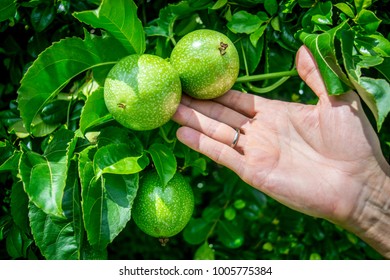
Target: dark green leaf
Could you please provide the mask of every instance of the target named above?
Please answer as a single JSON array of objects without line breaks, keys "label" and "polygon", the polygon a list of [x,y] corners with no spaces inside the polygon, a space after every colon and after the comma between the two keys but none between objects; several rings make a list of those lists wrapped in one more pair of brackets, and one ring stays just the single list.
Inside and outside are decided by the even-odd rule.
[{"label": "dark green leaf", "polygon": [[240,59],[240,68],[242,69],[246,69],[247,67],[248,73],[248,74],[252,74],[255,71],[259,64],[263,53],[264,41],[263,39],[259,39],[255,48],[248,36],[246,36],[239,41],[239,45],[237,47]]},{"label": "dark green leaf", "polygon": [[137,53],[142,54],[145,50],[145,36],[141,22],[137,16],[137,7],[133,1],[122,0],[112,1],[103,0],[100,6],[97,10],[77,12],[73,14],[77,19],[94,27],[95,28],[102,28],[109,32],[113,36],[124,46],[129,54]]},{"label": "dark green leaf", "polygon": [[87,100],[82,110],[80,120],[80,129],[83,135],[89,130],[97,126],[105,123],[112,120],[112,116],[108,111],[104,101],[104,88],[99,88],[88,96]]},{"label": "dark green leaf", "polygon": [[262,24],[264,22],[261,18],[256,15],[251,14],[243,10],[239,11],[232,15],[232,19],[229,23],[228,21],[227,27],[234,33],[244,33],[249,34],[254,32],[259,29],[259,28]]},{"label": "dark green leaf", "polygon": [[24,256],[23,249],[24,245],[23,244],[23,240],[22,233],[19,229],[19,228],[14,225],[8,233],[6,240],[6,245],[7,253],[13,258],[20,258]]},{"label": "dark green leaf", "polygon": [[244,234],[242,230],[242,229],[235,225],[231,222],[224,221],[220,221],[218,224],[217,232],[219,240],[227,247],[230,248],[239,248],[244,242]]},{"label": "dark green leaf", "polygon": [[365,35],[357,34],[355,40],[355,45],[360,53],[363,55],[374,55],[372,56],[378,55],[388,57],[390,57],[390,42],[383,35],[375,34]]},{"label": "dark green leaf", "polygon": [[159,176],[164,187],[169,182],[177,171],[177,165],[176,158],[173,152],[170,148],[163,144],[158,143],[154,143],[149,147],[148,151],[151,156],[156,169]]},{"label": "dark green leaf", "polygon": [[66,184],[68,167],[70,163],[70,159],[73,155],[77,140],[71,131],[64,129],[60,129],[54,136],[50,143],[45,150],[45,154],[41,155],[30,151],[23,153],[20,162],[19,170],[24,187],[31,201],[46,213],[52,215],[62,218],[64,217],[62,206],[63,195]]},{"label": "dark green leaf", "polygon": [[17,170],[21,153],[20,151],[17,151],[13,145],[7,141],[3,142],[0,142],[0,171],[12,171]]},{"label": "dark green leaf", "polygon": [[16,12],[16,5],[15,0],[3,0],[1,1],[0,12],[0,22],[8,19],[14,16]]},{"label": "dark green leaf", "polygon": [[40,114],[40,116],[43,122],[47,124],[58,124],[65,120],[67,116],[69,101],[56,99],[50,102],[44,106]]},{"label": "dark green leaf", "polygon": [[50,4],[41,4],[43,5],[39,5],[33,9],[30,16],[32,25],[36,32],[41,32],[47,28],[53,21],[56,15],[56,11],[54,5]]},{"label": "dark green leaf", "polygon": [[19,181],[12,185],[11,202],[11,214],[14,222],[18,227],[24,234],[30,234],[30,228],[28,218],[28,207],[29,201],[28,197],[23,188],[23,185],[21,181]]},{"label": "dark green leaf", "polygon": [[266,0],[268,1],[264,1],[264,7],[267,12],[272,16],[276,14],[278,10],[279,6],[278,2],[275,0]]},{"label": "dark green leaf", "polygon": [[183,234],[185,241],[192,245],[200,244],[203,242],[205,242],[212,228],[214,223],[201,218],[199,219],[191,219],[190,221],[185,228]]},{"label": "dark green leaf", "polygon": [[72,78],[86,70],[95,67],[108,64],[113,65],[127,53],[119,44],[117,40],[109,37],[92,37],[86,33],[86,39],[82,40],[78,38],[68,38],[54,44],[43,52],[34,62],[22,79],[20,87],[18,91],[18,108],[28,133],[33,130],[34,122],[44,105],[48,103]]}]

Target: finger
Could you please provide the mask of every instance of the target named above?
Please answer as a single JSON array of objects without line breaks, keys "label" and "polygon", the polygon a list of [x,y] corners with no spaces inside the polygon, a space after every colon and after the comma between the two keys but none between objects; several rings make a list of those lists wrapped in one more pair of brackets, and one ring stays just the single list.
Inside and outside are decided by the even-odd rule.
[{"label": "finger", "polygon": [[240,113],[249,118],[253,118],[257,112],[256,108],[257,102],[262,100],[263,98],[247,93],[243,93],[235,90],[231,90],[226,93],[220,97],[216,98],[215,101]]},{"label": "finger", "polygon": [[217,163],[223,165],[237,173],[238,175],[242,174],[242,166],[243,156],[239,152],[232,148],[222,143],[217,141],[198,131],[188,127],[180,127],[177,131],[177,137],[181,142],[194,150],[199,152],[205,155]]},{"label": "finger", "polygon": [[181,103],[201,113],[206,116],[210,117],[210,118],[226,124],[234,128],[239,128],[243,127],[246,123],[250,121],[251,119],[234,110],[227,107],[219,103],[209,100],[200,100],[194,99],[183,95]]},{"label": "finger", "polygon": [[210,118],[195,110],[183,104],[179,104],[178,108],[172,119],[181,125],[189,127],[212,138],[217,141],[229,146],[232,145],[233,141],[236,136],[236,129],[226,124]]},{"label": "finger", "polygon": [[302,46],[298,51],[296,57],[296,65],[299,75],[320,99],[328,99],[328,93],[317,65],[313,56],[309,50],[306,46]]}]

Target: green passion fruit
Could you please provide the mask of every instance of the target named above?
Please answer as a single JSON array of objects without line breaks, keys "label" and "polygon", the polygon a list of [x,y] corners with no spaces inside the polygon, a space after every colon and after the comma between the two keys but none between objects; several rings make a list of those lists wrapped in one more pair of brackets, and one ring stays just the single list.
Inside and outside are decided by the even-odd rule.
[{"label": "green passion fruit", "polygon": [[104,85],[104,97],[107,108],[117,122],[126,127],[135,130],[150,130],[161,126],[170,120],[177,109],[180,102],[182,89],[180,79],[177,73],[169,62],[155,55],[145,54],[140,55],[134,54],[126,57],[117,62],[109,72]]},{"label": "green passion fruit", "polygon": [[206,29],[200,29],[187,34],[178,41],[171,54],[170,62],[179,74],[181,80],[183,91],[187,94],[198,99],[211,99],[221,96],[233,86],[239,74],[239,58],[237,50],[231,40],[225,35],[217,31]]},{"label": "green passion fruit", "polygon": [[145,233],[154,237],[158,238],[164,242],[169,238],[177,234],[182,231],[189,221],[192,215],[194,207],[194,195],[192,189],[184,178],[180,173],[176,173],[170,181],[164,187],[158,174],[154,169],[146,172],[141,179],[139,189],[132,208],[132,217],[137,226]]}]

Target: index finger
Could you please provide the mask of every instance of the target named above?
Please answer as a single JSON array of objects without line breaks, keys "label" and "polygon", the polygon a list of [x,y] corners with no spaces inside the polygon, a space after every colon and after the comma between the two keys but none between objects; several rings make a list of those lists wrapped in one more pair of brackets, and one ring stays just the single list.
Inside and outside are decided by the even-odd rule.
[{"label": "index finger", "polygon": [[229,91],[220,97],[216,98],[215,101],[240,113],[250,118],[254,117],[257,111],[256,110],[256,106],[257,98],[261,98],[259,97],[248,93],[244,93],[236,90],[229,90]]}]

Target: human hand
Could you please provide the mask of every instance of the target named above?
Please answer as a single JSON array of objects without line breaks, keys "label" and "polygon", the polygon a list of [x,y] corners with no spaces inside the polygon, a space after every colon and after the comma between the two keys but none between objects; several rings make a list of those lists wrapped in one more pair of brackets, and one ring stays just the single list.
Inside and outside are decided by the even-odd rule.
[{"label": "human hand", "polygon": [[[378,189],[388,184],[390,171],[381,151],[377,136],[363,111],[358,95],[352,91],[340,96],[329,96],[314,60],[307,48],[303,47],[297,53],[296,61],[297,69],[301,77],[316,94],[319,98],[317,105],[308,105],[271,100],[257,96],[236,91],[230,91],[223,96],[214,100],[197,100],[184,96],[173,119],[183,126],[177,130],[177,136],[180,141],[232,170],[249,184],[291,208],[310,215],[324,218],[341,225],[356,232],[363,231],[360,221],[369,200]],[[241,133],[237,143],[233,148],[231,145],[236,133],[235,128],[239,128]],[[390,192],[386,192],[378,199],[385,203],[389,200]]]}]

